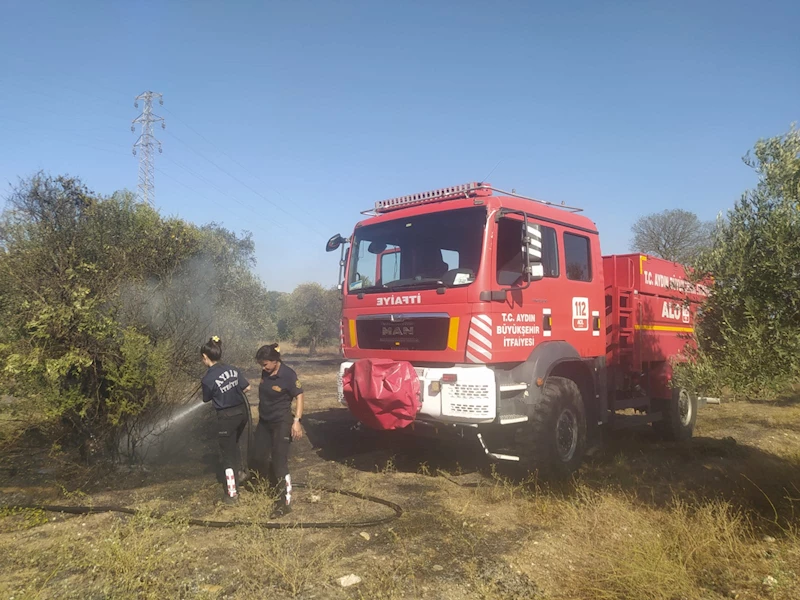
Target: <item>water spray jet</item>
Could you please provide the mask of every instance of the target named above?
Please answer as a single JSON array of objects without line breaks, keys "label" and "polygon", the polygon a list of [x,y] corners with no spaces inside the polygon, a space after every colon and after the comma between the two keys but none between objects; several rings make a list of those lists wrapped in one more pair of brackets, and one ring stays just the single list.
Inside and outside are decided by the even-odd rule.
[{"label": "water spray jet", "polygon": [[[173,426],[179,423],[206,404],[200,400],[196,401],[151,423],[137,425],[135,429],[126,434],[121,438],[119,443],[120,451],[128,454],[132,460],[136,456],[143,461],[153,446],[160,440],[161,436]],[[190,395],[196,395],[197,390]]]},{"label": "water spray jet", "polygon": [[184,419],[198,408],[205,405],[202,401],[198,401],[198,402],[187,407],[177,413],[178,414],[171,415],[155,424],[152,430],[144,436],[145,438],[151,436],[160,434],[167,430],[170,426],[179,422]]}]

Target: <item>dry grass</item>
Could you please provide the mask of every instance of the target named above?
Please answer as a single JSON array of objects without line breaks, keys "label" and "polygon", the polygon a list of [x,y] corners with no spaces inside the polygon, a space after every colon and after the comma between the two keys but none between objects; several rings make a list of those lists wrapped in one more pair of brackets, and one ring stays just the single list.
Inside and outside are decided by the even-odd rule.
[{"label": "dry grass", "polygon": [[725,596],[740,586],[752,589],[771,572],[770,564],[759,553],[752,527],[746,517],[733,511],[725,502],[711,502],[692,507],[678,500],[667,511],[638,506],[626,496],[580,490],[579,501],[560,505],[559,527],[567,538],[567,548],[577,544],[580,552],[566,552],[567,562],[556,568],[568,583],[566,587],[567,596],[609,599],[636,598],[659,599],[708,597],[709,593]]},{"label": "dry grass", "polygon": [[[788,402],[783,405],[737,403],[711,407],[700,413],[697,439],[688,444],[657,444],[645,434],[634,434],[614,443],[584,467],[574,481],[556,486],[537,481],[534,477],[510,479],[489,468],[460,472],[456,463],[443,467],[435,455],[411,459],[398,450],[375,449],[352,458],[320,460],[311,453],[295,457],[295,466],[311,487],[299,490],[293,520],[353,520],[385,514],[386,509],[320,490],[321,486],[337,486],[394,500],[404,506],[405,516],[391,525],[367,530],[266,530],[256,527],[225,530],[187,527],[187,516],[266,520],[272,504],[263,486],[244,493],[237,508],[211,507],[219,489],[205,474],[184,473],[184,480],[145,479],[129,492],[106,488],[107,481],[85,492],[96,503],[117,501],[147,509],[173,509],[170,521],[107,515],[72,517],[34,511],[0,512],[0,598],[264,598],[399,599],[528,598],[628,600],[721,600],[725,598],[787,600],[800,597],[800,515],[794,514],[800,497],[800,406]],[[334,366],[299,362],[295,365],[306,389],[308,417],[322,419],[341,410],[336,400]],[[38,493],[63,502],[80,500],[73,486],[72,499],[42,483]],[[352,588],[340,588],[337,579],[352,572],[363,580]],[[18,490],[0,481],[6,494]]]}]

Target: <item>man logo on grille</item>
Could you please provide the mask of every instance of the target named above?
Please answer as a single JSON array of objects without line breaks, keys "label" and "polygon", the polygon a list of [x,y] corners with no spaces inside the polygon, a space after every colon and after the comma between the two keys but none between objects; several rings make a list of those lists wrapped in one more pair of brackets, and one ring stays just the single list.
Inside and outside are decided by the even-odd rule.
[{"label": "man logo on grille", "polygon": [[382,326],[381,335],[386,336],[414,336],[414,326]]}]

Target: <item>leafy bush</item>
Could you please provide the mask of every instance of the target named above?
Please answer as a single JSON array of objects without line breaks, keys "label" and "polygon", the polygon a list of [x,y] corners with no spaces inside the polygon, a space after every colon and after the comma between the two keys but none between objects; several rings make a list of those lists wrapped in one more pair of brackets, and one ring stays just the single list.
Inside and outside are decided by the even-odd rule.
[{"label": "leafy bush", "polygon": [[198,346],[214,333],[226,340],[225,360],[251,360],[257,341],[275,335],[265,288],[250,270],[254,260],[254,246],[249,235],[240,237],[214,224],[198,227],[175,218],[165,218],[124,191],[105,198],[91,193],[77,178],[51,177],[41,173],[17,186],[0,221],[0,374],[10,395],[34,401],[41,412],[63,423],[78,443],[92,436],[102,442],[109,453],[115,454],[121,435],[136,418],[163,409],[169,392],[174,394],[176,381],[198,377],[202,371]]},{"label": "leafy bush", "polygon": [[712,292],[702,311],[697,330],[698,347],[694,365],[684,369],[683,374],[702,388],[717,392],[728,386],[734,394],[748,397],[776,395],[800,378],[800,132],[793,127],[786,135],[759,141],[744,161],[759,173],[758,187],[745,193],[715,230],[712,248],[702,253],[698,261],[698,273],[713,277]]}]

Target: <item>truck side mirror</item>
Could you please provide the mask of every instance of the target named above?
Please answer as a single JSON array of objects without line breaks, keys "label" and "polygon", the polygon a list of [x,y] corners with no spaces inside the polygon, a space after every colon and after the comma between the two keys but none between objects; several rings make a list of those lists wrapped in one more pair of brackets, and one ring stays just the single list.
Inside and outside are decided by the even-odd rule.
[{"label": "truck side mirror", "polygon": [[341,252],[339,264],[338,288],[343,295],[344,289],[343,280],[347,259],[349,256],[349,249],[347,246],[350,240],[337,233],[328,240],[326,244],[326,252],[331,252],[341,247]]},{"label": "truck side mirror", "polygon": [[342,244],[347,242],[347,239],[343,238],[339,233],[333,236],[327,241],[326,246],[326,252],[331,252],[339,248]]}]

